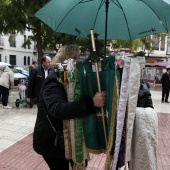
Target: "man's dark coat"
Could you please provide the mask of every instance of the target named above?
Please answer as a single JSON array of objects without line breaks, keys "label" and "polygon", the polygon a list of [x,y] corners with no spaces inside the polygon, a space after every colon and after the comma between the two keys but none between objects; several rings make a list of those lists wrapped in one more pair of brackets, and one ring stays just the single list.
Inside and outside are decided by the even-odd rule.
[{"label": "man's dark coat", "polygon": [[162,84],[162,87],[166,89],[169,89],[170,87],[170,80],[169,76],[167,72],[165,72],[162,76],[161,80]]},{"label": "man's dark coat", "polygon": [[[39,65],[40,66],[37,66],[31,69],[31,71],[29,77],[27,92],[27,98],[33,99],[37,99],[39,97],[39,93],[41,89],[41,87],[45,79],[45,74],[44,69],[43,67]],[[48,73],[49,73],[54,69],[50,68],[48,69]]]}]

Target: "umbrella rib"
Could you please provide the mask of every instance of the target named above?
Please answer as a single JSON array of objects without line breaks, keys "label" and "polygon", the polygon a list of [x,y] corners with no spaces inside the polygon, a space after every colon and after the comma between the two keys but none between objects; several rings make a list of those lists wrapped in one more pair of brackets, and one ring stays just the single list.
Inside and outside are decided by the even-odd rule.
[{"label": "umbrella rib", "polygon": [[79,2],[73,6],[66,14],[60,22],[55,30],[57,31],[57,30],[62,23],[68,15],[80,2]]},{"label": "umbrella rib", "polygon": [[[129,36],[130,38],[130,42],[132,40],[129,27],[128,24],[127,18],[124,12],[123,8],[119,2],[118,0],[117,1],[117,2],[119,5],[119,6],[123,13],[126,23],[128,31]],[[116,3],[115,2],[115,4],[116,4]]]},{"label": "umbrella rib", "polygon": [[93,29],[94,29],[98,15],[99,12],[102,6],[104,5],[105,1],[106,0],[101,0],[101,3],[100,4],[97,12],[96,15],[94,22]]},{"label": "umbrella rib", "polygon": [[166,28],[166,27],[162,21],[153,9],[154,8],[151,8],[151,6],[142,0],[139,1],[141,1],[146,5],[152,10],[159,20],[163,26],[167,31],[168,33],[168,28]]},{"label": "umbrella rib", "polygon": [[[91,1],[95,1],[93,0],[82,0],[80,1],[71,8],[66,14],[60,22],[55,30],[57,31],[57,30],[65,19],[68,15],[78,4],[83,3],[90,2]],[[76,28],[75,30],[79,32],[81,32]]]}]

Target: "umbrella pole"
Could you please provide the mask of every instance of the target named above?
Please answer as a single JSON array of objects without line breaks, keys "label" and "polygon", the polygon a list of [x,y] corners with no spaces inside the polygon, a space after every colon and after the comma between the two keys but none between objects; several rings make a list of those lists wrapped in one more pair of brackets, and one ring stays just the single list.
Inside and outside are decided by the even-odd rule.
[{"label": "umbrella pole", "polygon": [[[101,92],[100,79],[99,75],[98,66],[98,59],[96,59],[98,58],[94,59],[95,64],[96,76],[97,78],[98,90],[100,94]],[[106,146],[107,149],[107,143],[108,145],[107,140],[107,136],[106,129],[105,118],[104,109],[105,108],[101,107],[102,120],[104,131],[104,133]],[[92,46],[94,53],[96,51],[94,39],[94,34],[93,30],[90,30],[91,38],[92,42]]]},{"label": "umbrella pole", "polygon": [[106,0],[105,4],[106,12],[105,25],[105,49],[104,54],[106,58],[106,54],[107,40],[107,35],[108,21],[108,14],[109,2],[110,1]]}]

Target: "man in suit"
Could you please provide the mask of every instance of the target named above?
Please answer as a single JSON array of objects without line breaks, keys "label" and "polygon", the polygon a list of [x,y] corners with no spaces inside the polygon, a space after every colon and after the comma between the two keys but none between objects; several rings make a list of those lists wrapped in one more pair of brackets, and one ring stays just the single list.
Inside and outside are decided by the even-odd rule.
[{"label": "man in suit", "polygon": [[45,79],[52,70],[51,65],[50,67],[51,59],[49,56],[45,56],[41,58],[41,65],[39,65],[31,69],[29,77],[28,85],[27,90],[27,102],[31,102],[33,100],[38,100],[40,91],[41,89],[41,87]]},{"label": "man in suit", "polygon": [[164,73],[161,78],[162,86],[162,103],[167,102],[165,103],[169,103],[168,98],[169,98],[170,84],[170,67],[167,67],[167,72]]}]

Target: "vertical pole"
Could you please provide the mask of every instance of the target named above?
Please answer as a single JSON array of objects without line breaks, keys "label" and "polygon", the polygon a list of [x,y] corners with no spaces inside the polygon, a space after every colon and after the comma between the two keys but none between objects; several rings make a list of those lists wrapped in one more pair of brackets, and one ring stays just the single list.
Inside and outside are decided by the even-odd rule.
[{"label": "vertical pole", "polygon": [[[99,93],[101,93],[100,79],[99,75],[98,66],[98,60],[97,59],[93,60],[95,61],[95,67],[97,80],[98,88]],[[105,118],[104,111],[103,107],[101,107],[102,121],[104,130],[104,134],[105,138],[106,147],[107,149],[107,135],[106,131]],[[90,30],[91,38],[92,42],[92,46],[94,53],[96,50],[94,39],[94,34],[93,30]]]},{"label": "vertical pole", "polygon": [[106,58],[106,54],[107,40],[107,36],[108,22],[108,14],[109,2],[110,1],[106,0],[105,4],[106,12],[105,25],[105,54],[104,54]]}]

